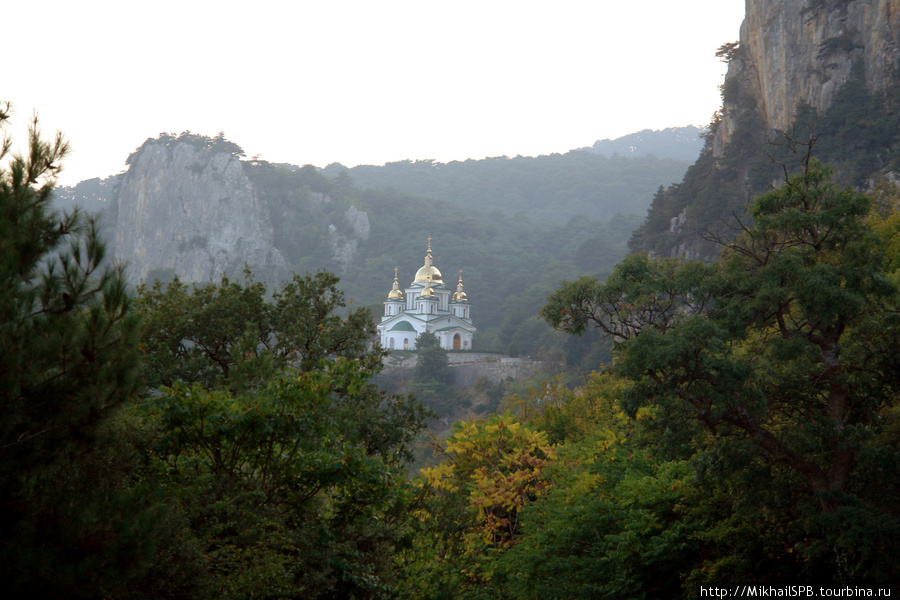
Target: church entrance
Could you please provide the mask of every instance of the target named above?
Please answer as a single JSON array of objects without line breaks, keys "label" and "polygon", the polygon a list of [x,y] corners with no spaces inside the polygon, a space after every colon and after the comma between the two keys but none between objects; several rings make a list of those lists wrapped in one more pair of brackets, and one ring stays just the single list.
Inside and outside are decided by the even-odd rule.
[{"label": "church entrance", "polygon": [[453,340],[453,350],[457,350],[461,349],[461,337],[458,333],[454,335]]}]

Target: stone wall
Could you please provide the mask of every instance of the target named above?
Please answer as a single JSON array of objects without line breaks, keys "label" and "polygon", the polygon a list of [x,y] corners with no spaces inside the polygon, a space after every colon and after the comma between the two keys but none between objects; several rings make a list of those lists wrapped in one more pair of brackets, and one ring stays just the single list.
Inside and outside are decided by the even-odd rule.
[{"label": "stone wall", "polygon": [[[462,352],[448,352],[448,364],[452,373],[452,383],[455,387],[464,388],[469,387],[482,377],[486,378],[492,385],[510,378],[527,377],[548,366],[548,363],[527,358],[514,358],[494,353]],[[411,353],[395,353],[389,356],[385,363],[385,371],[403,370],[408,378],[412,377],[416,364],[417,354]]]}]

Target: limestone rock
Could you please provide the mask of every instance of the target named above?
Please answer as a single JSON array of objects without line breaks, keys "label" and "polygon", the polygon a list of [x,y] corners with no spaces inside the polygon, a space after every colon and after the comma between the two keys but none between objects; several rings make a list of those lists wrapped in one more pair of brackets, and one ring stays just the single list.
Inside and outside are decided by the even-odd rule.
[{"label": "limestone rock", "polygon": [[176,139],[169,136],[147,141],[130,159],[130,167],[122,180],[115,202],[115,259],[128,265],[128,278],[133,284],[143,281],[151,269],[171,269],[183,281],[210,281],[239,272],[245,263],[255,269],[284,266],[284,257],[273,245],[272,227],[265,207],[244,170],[245,166],[234,153],[198,142],[199,136],[183,136]]},{"label": "limestone rock", "polygon": [[[767,128],[785,130],[790,126],[797,103],[801,100],[822,112],[830,106],[835,94],[850,78],[854,63],[860,61],[869,90],[881,90],[900,59],[900,0],[747,0],[745,18],[740,31],[740,48],[729,65],[724,89],[737,85],[756,101],[756,108]],[[726,93],[722,122],[714,142],[713,151],[720,156],[734,129],[739,111],[747,109],[729,100]]]},{"label": "limestone rock", "polygon": [[337,273],[342,276],[346,274],[353,259],[356,255],[358,248],[358,241],[339,233],[335,225],[331,224],[328,229],[332,245],[332,260],[337,266]]},{"label": "limestone rock", "polygon": [[345,217],[353,232],[356,237],[363,240],[368,240],[370,232],[370,225],[367,213],[359,210],[354,206],[351,205],[345,214]]}]

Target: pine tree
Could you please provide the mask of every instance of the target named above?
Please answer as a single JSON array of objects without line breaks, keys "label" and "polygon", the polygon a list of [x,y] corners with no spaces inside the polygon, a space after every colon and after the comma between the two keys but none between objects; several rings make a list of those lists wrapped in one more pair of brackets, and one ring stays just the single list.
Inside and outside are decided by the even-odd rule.
[{"label": "pine tree", "polygon": [[[10,138],[5,136],[0,150],[0,411],[0,577],[8,594],[84,597],[103,594],[94,578],[133,559],[142,549],[126,552],[116,518],[101,514],[115,501],[106,486],[97,457],[108,416],[133,392],[137,363],[137,321],[129,310],[130,301],[120,269],[103,266],[104,250],[94,221],[77,210],[61,214],[52,208],[52,190],[68,145],[59,133],[50,143],[41,138],[36,117],[28,132],[25,150],[14,154]],[[0,107],[0,126],[5,127],[11,111],[8,103]],[[136,507],[119,505],[115,510],[122,512]],[[88,476],[95,482],[85,485]]]}]

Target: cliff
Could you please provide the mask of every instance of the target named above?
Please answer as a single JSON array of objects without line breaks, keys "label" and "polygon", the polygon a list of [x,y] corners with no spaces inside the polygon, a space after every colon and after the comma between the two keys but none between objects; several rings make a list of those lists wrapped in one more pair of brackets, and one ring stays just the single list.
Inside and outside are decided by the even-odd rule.
[{"label": "cliff", "polygon": [[323,177],[296,167],[242,160],[242,149],[220,136],[214,139],[188,133],[176,137],[165,134],[145,142],[128,160],[129,169],[119,177],[102,219],[104,232],[108,232],[115,259],[128,265],[129,282],[138,283],[163,273],[176,275],[183,281],[215,281],[224,276],[234,277],[248,264],[256,276],[274,283],[288,277],[291,271],[329,269],[343,275],[358,252],[359,242],[368,239],[370,226],[366,213],[349,204],[335,201],[326,193],[311,191],[310,184]]},{"label": "cliff", "polygon": [[784,171],[795,172],[802,168],[800,159],[810,148],[802,144],[812,142],[811,154],[834,167],[836,183],[862,189],[900,169],[900,0],[748,0],[738,42],[724,45],[717,53],[730,65],[722,89],[723,106],[710,126],[704,149],[681,183],[656,193],[645,221],[634,233],[629,243],[631,250],[709,260],[715,257],[720,246],[703,239],[729,237],[735,230],[735,218],[743,216],[752,200],[784,180]]},{"label": "cliff", "polygon": [[170,269],[183,281],[210,281],[239,272],[243,265],[268,268],[282,266],[285,262],[282,253],[274,247],[272,227],[266,211],[239,158],[240,149],[221,138],[210,140],[198,136],[184,135],[178,138],[167,136],[145,142],[129,159],[129,168],[122,179],[115,201],[114,230],[115,259],[129,265],[128,276],[132,283],[143,281],[152,269]]},{"label": "cliff", "polygon": [[[855,63],[861,65],[866,87],[870,90],[883,90],[895,75],[900,55],[900,0],[747,0],[745,18],[740,31],[740,45],[729,64],[725,88],[740,86],[746,97],[753,98],[763,125],[769,129],[787,131],[793,122],[798,103],[802,102],[822,113],[830,107],[837,93],[852,77]],[[722,110],[722,122],[715,139],[715,153],[721,156],[736,127],[737,116],[748,104],[726,94]]]}]

